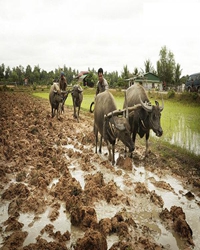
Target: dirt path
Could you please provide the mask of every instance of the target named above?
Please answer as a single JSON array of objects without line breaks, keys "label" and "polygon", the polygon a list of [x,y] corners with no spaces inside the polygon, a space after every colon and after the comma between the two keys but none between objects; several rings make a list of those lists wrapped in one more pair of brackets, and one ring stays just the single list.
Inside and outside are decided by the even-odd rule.
[{"label": "dirt path", "polygon": [[[99,155],[94,153],[93,121],[93,115],[88,112],[80,112],[80,124],[74,120],[71,108],[67,107],[60,121],[50,116],[50,106],[48,101],[35,98],[28,93],[18,92],[0,92],[0,185],[1,199],[0,212],[1,222],[0,226],[1,236],[0,241],[2,249],[93,249],[97,250],[110,249],[199,249],[198,233],[200,221],[188,223],[185,210],[190,206],[192,212],[199,210],[200,202],[200,181],[199,177],[200,163],[177,153],[161,145],[152,145],[152,151],[147,159],[143,157],[145,149],[138,138],[136,152],[133,159],[125,158],[122,153],[124,145],[117,143],[117,164],[113,167],[107,159],[107,151],[104,147],[105,154]],[[162,156],[163,149],[168,157]],[[173,203],[175,198],[178,203]]]}]

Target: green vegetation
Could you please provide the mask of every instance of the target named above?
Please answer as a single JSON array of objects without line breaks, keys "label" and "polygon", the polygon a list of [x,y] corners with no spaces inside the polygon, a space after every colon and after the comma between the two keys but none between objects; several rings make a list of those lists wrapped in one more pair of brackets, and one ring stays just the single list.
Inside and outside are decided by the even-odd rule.
[{"label": "green vegetation", "polygon": [[[127,65],[123,66],[121,73],[117,71],[108,72],[104,68],[104,75],[107,80],[110,87],[115,88],[124,88],[128,86],[128,81],[124,80],[134,77],[140,77],[144,74],[150,72],[157,75],[161,82],[165,82],[168,86],[173,85],[171,86],[175,87],[180,84],[185,82],[187,76],[183,76],[181,79],[181,72],[182,70],[180,64],[175,64],[174,54],[164,46],[160,49],[159,58],[156,65],[157,69],[155,70],[149,58],[144,63],[144,68],[139,71],[137,67],[129,66],[134,70],[130,72]],[[73,85],[78,82],[76,77],[80,72],[79,71],[70,67],[63,66],[52,70],[48,72],[37,65],[32,67],[28,64],[25,68],[21,65],[12,68],[12,70],[9,66],[5,66],[3,62],[0,66],[0,84],[9,85],[29,85],[33,86],[33,89],[36,90],[38,85],[46,86],[52,84],[53,80],[58,80],[60,76],[60,72],[63,71],[67,80],[68,84]],[[87,68],[88,73],[84,80],[84,84],[82,81],[82,85],[86,85],[90,87],[94,87],[98,80],[97,73],[98,69],[94,69]]]},{"label": "green vegetation", "polygon": [[[156,99],[161,105],[162,101],[162,96],[164,100],[164,109],[162,113],[161,120],[161,125],[165,134],[160,138],[155,137],[153,131],[151,136],[151,140],[157,141],[157,144],[162,141],[162,143],[175,142],[177,146],[187,148],[189,143],[195,145],[200,139],[197,139],[197,136],[200,137],[200,129],[199,125],[200,113],[200,98],[198,94],[196,99],[194,99],[194,93],[188,93],[178,94],[171,92],[175,94],[172,95],[168,93],[162,94],[156,91],[149,91],[148,95],[152,104],[154,104]],[[95,92],[95,88],[84,88],[83,97],[83,102],[81,106],[81,109],[87,112],[89,112],[90,103],[94,101]],[[122,109],[124,101],[124,91],[112,89],[109,91],[114,95],[117,105],[118,109]],[[33,95],[39,97],[47,99],[49,94],[46,90],[45,92],[34,92]],[[72,106],[72,99],[70,94],[66,102],[66,106]]]},{"label": "green vegetation", "polygon": [[[83,91],[83,101],[81,107],[82,110],[84,110],[88,111],[91,103],[92,102],[94,101],[96,90],[95,88],[89,88],[85,87]],[[124,97],[124,92],[120,90],[110,89],[110,91],[115,97],[116,102],[119,109],[122,109],[123,105]],[[48,99],[49,99],[49,90],[44,90],[46,91],[40,92],[37,91],[33,92],[33,95],[41,98]],[[73,105],[71,96],[70,93],[64,105],[71,106]]]},{"label": "green vegetation", "polygon": [[[170,92],[161,93],[157,91],[152,90],[147,93],[147,94],[153,104],[155,100],[158,100],[160,104],[163,97],[165,108],[170,102],[173,107],[180,107],[184,108],[181,111],[183,114],[185,110],[185,107],[195,107],[200,110],[200,97],[198,93],[190,93],[186,92],[179,94],[176,93],[172,90],[168,91]],[[94,88],[83,87],[83,98],[82,109],[88,109],[88,103],[90,103],[95,100],[94,99],[96,91],[96,89]],[[118,89],[109,89],[109,90],[114,96],[117,103],[117,106],[120,110],[123,106],[124,98],[124,90],[123,92],[120,88]],[[33,95],[36,96],[47,99],[49,98],[49,87],[45,88],[38,86],[38,87],[34,92],[33,90]],[[71,106],[72,104],[71,96],[69,95],[67,99],[67,105]],[[71,90],[71,87],[67,88]],[[190,112],[193,113],[193,111]]]}]

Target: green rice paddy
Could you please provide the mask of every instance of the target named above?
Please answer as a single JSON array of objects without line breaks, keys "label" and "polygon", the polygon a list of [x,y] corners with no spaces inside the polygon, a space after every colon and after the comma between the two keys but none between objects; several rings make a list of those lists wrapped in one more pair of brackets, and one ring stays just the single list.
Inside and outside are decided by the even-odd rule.
[{"label": "green rice paddy", "polygon": [[[191,152],[200,155],[200,105],[194,102],[185,101],[181,101],[178,99],[170,99],[164,98],[164,109],[162,112],[161,121],[161,125],[164,131],[163,136],[158,140],[164,140],[178,146],[185,148]],[[92,101],[94,101],[95,89],[84,89],[83,96],[83,101],[81,107],[82,110],[89,112],[89,108]],[[118,109],[122,109],[124,100],[124,93],[121,91],[112,91],[115,98],[117,105]],[[49,99],[49,93],[45,92],[36,92],[32,95],[42,98]],[[154,104],[156,99],[158,100],[160,104],[162,103],[161,99],[151,95],[150,99],[152,104]],[[68,106],[72,106],[72,99],[70,93],[65,104]]]}]

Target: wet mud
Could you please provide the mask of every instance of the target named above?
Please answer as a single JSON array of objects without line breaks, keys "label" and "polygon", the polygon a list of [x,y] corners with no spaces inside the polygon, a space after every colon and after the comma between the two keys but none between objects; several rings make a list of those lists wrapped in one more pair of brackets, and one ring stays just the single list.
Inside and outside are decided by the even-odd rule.
[{"label": "wet mud", "polygon": [[88,112],[81,111],[79,124],[73,117],[73,109],[67,106],[60,120],[51,117],[49,101],[35,98],[28,93],[18,92],[0,92],[0,189],[1,195],[0,216],[1,220],[0,229],[0,246],[2,250],[13,249],[72,249],[77,250],[92,249],[96,250],[139,249],[199,249],[200,243],[199,237],[200,231],[200,189],[199,172],[200,166],[198,162],[188,162],[181,157],[164,158],[154,146],[148,157],[144,157],[145,153],[145,148],[137,137],[137,144],[133,159],[124,156],[124,146],[118,141],[116,147],[116,165],[112,166],[108,159],[108,153],[104,144],[102,155],[94,153],[93,115]]}]

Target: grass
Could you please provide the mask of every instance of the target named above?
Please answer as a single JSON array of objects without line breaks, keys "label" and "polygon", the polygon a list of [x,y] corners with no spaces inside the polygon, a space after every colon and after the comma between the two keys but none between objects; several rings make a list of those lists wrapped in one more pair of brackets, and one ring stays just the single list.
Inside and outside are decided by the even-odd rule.
[{"label": "grass", "polygon": [[[158,138],[151,136],[153,140],[157,141],[168,142],[172,142],[178,146],[187,148],[190,143],[189,148],[199,148],[198,144],[200,141],[200,128],[199,124],[200,116],[200,103],[198,98],[194,99],[192,94],[185,93],[183,94],[176,94],[173,98],[169,98],[167,94],[163,94],[164,104],[164,109],[162,112],[161,121],[161,125],[163,129],[164,133],[162,137]],[[83,97],[83,101],[81,107],[81,109],[88,112],[90,105],[94,100],[95,94],[95,89],[89,88],[84,88]],[[122,109],[124,101],[124,92],[120,90],[110,90],[114,96],[118,109]],[[155,100],[158,100],[161,105],[161,99],[162,97],[160,93],[152,91],[153,92],[148,92],[148,95],[152,104],[155,104]],[[49,94],[49,90],[41,92],[34,92],[33,95],[39,97],[43,98],[48,99]],[[67,99],[65,104],[68,106],[72,106],[72,99],[70,94]]]},{"label": "grass", "polygon": [[[83,101],[81,105],[81,109],[87,111],[89,110],[91,102],[93,102],[95,97],[95,91],[97,91],[93,88],[84,88],[83,95]],[[124,92],[119,90],[110,90],[110,91],[115,97],[116,102],[118,110],[123,108],[124,96]],[[49,90],[44,90],[43,92],[36,90],[38,91],[33,92],[33,94],[34,96],[46,99],[49,99]],[[65,105],[69,106],[73,106],[71,95],[70,93],[65,103]]]},{"label": "grass", "polygon": [[[83,101],[81,105],[81,109],[87,111],[85,110],[89,110],[91,102],[95,101],[94,100],[94,94],[84,94],[83,99]],[[32,94],[34,95],[34,96],[46,99],[49,99],[49,93],[45,92],[36,92]],[[65,105],[69,106],[73,106],[71,95],[69,93],[69,95],[65,103]]]}]

